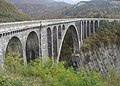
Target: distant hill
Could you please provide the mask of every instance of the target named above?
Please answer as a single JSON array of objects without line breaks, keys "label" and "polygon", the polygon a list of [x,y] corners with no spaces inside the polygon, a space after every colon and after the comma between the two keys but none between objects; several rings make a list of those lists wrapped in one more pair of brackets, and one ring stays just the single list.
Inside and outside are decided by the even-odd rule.
[{"label": "distant hill", "polygon": [[61,12],[65,12],[63,11],[71,6],[71,5],[67,3],[63,2],[57,2],[53,0],[6,0],[14,4],[19,10],[20,11],[25,13],[32,17],[34,19],[43,19],[58,18],[62,18],[65,16],[61,14],[63,13]]},{"label": "distant hill", "polygon": [[8,1],[15,4],[46,4],[54,2],[53,0],[6,0]]},{"label": "distant hill", "polygon": [[[71,5],[64,2],[56,2],[52,0],[30,0],[33,1],[35,2],[33,3],[29,2],[31,1],[28,2],[28,0],[13,0],[15,1],[19,1],[15,3],[16,2],[14,2],[16,6],[19,10],[20,11],[25,13],[32,17],[34,19],[50,19],[55,18],[53,19],[58,18],[71,18],[78,17],[76,18],[89,17],[106,18],[120,18],[120,1],[118,0],[98,0],[86,1],[82,1],[74,5]],[[37,3],[36,3],[37,1],[41,1]],[[18,3],[20,1],[22,2]]]},{"label": "distant hill", "polygon": [[99,18],[97,17],[101,18],[105,17],[106,18],[120,18],[120,1],[118,0],[91,0],[93,1],[89,1],[85,2],[87,1],[80,2],[75,5],[74,5],[69,9],[65,10],[64,15],[70,17],[95,17]]},{"label": "distant hill", "polygon": [[63,13],[61,12],[65,12],[63,11],[72,5],[69,5],[69,4],[62,2],[53,2],[55,3],[50,3],[46,5],[47,4],[15,4],[19,10],[20,11],[25,13],[31,16],[32,18],[37,19],[42,19],[57,18],[61,18],[65,16],[61,14]]},{"label": "distant hill", "polygon": [[19,12],[14,5],[3,0],[0,0],[0,22],[8,22],[19,21],[26,20],[30,20],[30,17],[25,14]]}]

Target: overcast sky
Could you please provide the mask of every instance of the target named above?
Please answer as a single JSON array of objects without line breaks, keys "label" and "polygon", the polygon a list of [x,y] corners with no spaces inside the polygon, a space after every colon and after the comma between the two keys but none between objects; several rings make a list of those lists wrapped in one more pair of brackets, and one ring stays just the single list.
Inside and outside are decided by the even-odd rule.
[{"label": "overcast sky", "polygon": [[57,1],[62,1],[73,4],[81,1],[91,1],[89,0],[54,0]]}]

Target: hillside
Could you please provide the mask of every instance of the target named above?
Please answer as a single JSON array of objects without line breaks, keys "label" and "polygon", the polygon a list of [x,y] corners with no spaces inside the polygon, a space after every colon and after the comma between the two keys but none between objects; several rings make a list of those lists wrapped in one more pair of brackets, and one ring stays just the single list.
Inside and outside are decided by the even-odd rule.
[{"label": "hillside", "polygon": [[116,18],[120,18],[120,1],[111,0],[105,1],[107,0],[94,0],[86,2],[85,1],[77,3],[77,4],[73,6],[69,9],[65,10],[64,14],[65,16],[74,17],[101,17]]},{"label": "hillside", "polygon": [[27,2],[27,0],[7,0],[10,1],[14,1],[11,3],[14,3],[19,10],[20,11],[27,14],[33,18],[34,19],[50,19],[55,18],[53,19],[58,18],[70,18],[76,17],[78,18],[87,17],[94,18],[92,17],[101,18],[120,18],[120,1],[116,0],[98,0],[86,1],[82,1],[74,5],[71,5],[64,2],[56,2],[52,0],[31,0],[31,2]]},{"label": "hillside", "polygon": [[54,0],[6,0],[8,1],[15,4],[46,4],[54,2]]},{"label": "hillside", "polygon": [[68,4],[63,2],[52,2],[54,3],[44,4],[15,4],[16,6],[19,10],[20,11],[25,13],[31,16],[32,18],[37,19],[42,19],[57,18],[61,18],[64,16],[62,14],[63,10],[64,10],[69,7],[72,6]]},{"label": "hillside", "polygon": [[3,0],[0,0],[0,22],[8,22],[19,21],[26,20],[30,20],[30,17],[25,14],[21,13],[17,10],[15,6]]}]

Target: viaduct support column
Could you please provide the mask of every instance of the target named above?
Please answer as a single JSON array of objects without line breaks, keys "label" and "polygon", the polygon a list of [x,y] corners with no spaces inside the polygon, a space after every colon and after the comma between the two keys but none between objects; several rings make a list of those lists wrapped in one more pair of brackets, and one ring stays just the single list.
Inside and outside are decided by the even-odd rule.
[{"label": "viaduct support column", "polygon": [[42,57],[42,53],[41,44],[41,33],[42,25],[40,25],[39,32],[39,57],[43,58]]},{"label": "viaduct support column", "polygon": [[100,26],[100,21],[98,21],[98,29]]},{"label": "viaduct support column", "polygon": [[54,56],[53,45],[53,29],[51,29],[51,35],[52,47],[52,61],[54,64]]},{"label": "viaduct support column", "polygon": [[4,54],[3,43],[4,45],[3,40],[1,36],[0,41],[0,68],[3,68],[4,61],[4,57],[5,55]]},{"label": "viaduct support column", "polygon": [[93,32],[94,34],[96,30],[94,29],[96,29],[95,26],[95,21],[93,21]]},{"label": "viaduct support column", "polygon": [[84,22],[82,20],[82,40],[84,40]]},{"label": "viaduct support column", "polygon": [[82,21],[80,22],[81,24],[80,23],[81,27],[80,25],[81,29],[80,28],[81,32],[80,30],[81,34],[80,32],[81,37],[80,35],[81,39],[82,42],[83,40],[83,28]]},{"label": "viaduct support column", "polygon": [[89,20],[89,37],[91,34],[91,22]]},{"label": "viaduct support column", "polygon": [[23,45],[23,58],[25,65],[27,64],[27,60],[26,53],[26,42],[24,40]]},{"label": "viaduct support column", "polygon": [[85,31],[86,35],[86,39],[87,37],[87,21],[85,21],[85,25],[86,33]]},{"label": "viaduct support column", "polygon": [[26,34],[27,34],[27,31],[25,31],[25,33],[23,33],[22,41],[21,41],[23,49],[23,58],[25,65],[27,64],[27,60],[26,53],[26,46],[27,38]]}]

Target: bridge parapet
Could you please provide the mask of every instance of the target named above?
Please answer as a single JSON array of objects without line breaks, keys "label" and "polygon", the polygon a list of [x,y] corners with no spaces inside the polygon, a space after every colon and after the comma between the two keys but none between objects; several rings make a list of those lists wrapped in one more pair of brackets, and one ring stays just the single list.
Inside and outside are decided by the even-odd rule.
[{"label": "bridge parapet", "polygon": [[69,19],[54,19],[44,20],[40,20],[28,21],[18,22],[4,23],[0,23],[0,34],[6,32],[8,32],[18,30],[29,28],[33,27],[37,27],[41,25],[44,26],[50,25],[53,24],[67,23],[72,22],[76,22],[82,20],[80,21],[91,20],[98,20],[96,21],[105,20],[112,21],[117,20],[115,21],[120,21],[120,19],[113,19],[99,18],[71,18]]}]

